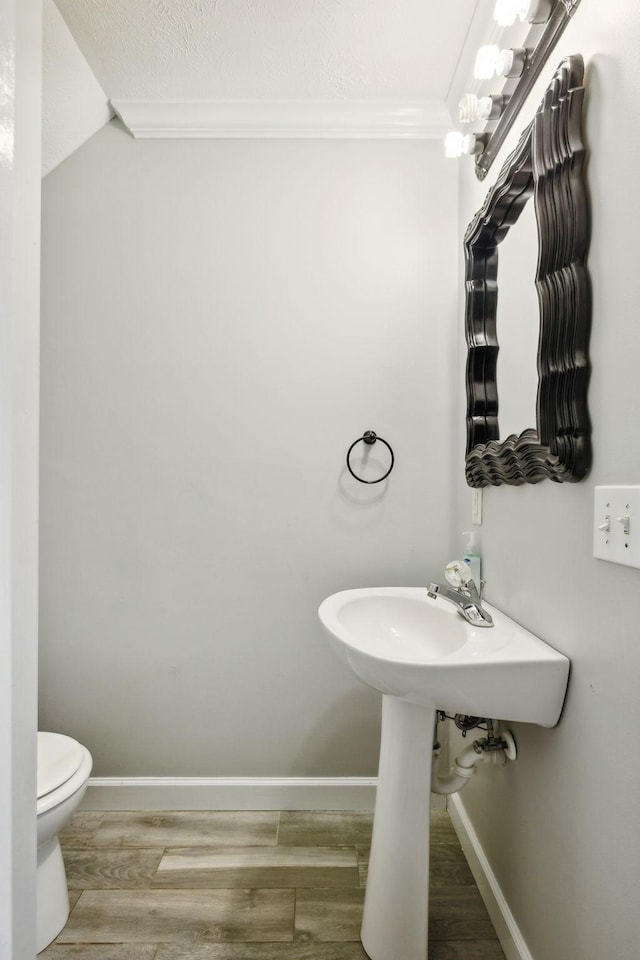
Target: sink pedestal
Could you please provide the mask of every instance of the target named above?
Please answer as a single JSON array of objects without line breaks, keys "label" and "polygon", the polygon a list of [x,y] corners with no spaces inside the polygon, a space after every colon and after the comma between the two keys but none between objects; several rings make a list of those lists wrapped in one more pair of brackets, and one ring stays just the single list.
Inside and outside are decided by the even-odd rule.
[{"label": "sink pedestal", "polygon": [[431,773],[435,707],[413,705],[388,695],[383,695],[381,748],[372,841],[361,934],[364,949],[372,960],[427,960],[428,940],[429,854]]}]

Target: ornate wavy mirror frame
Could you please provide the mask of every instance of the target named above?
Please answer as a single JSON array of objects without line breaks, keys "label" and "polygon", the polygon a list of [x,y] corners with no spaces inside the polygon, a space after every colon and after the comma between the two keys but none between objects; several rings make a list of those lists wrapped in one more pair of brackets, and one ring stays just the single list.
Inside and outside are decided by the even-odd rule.
[{"label": "ornate wavy mirror frame", "polygon": [[[535,483],[547,478],[557,482],[575,482],[584,478],[591,464],[590,423],[587,406],[587,392],[590,370],[588,347],[591,319],[591,289],[586,263],[590,231],[588,201],[584,174],[585,152],[581,128],[584,87],[584,62],[580,55],[562,61],[533,120],[501,170],[497,181],[469,226],[464,239],[466,268],[467,408],[466,482],[471,486]],[[538,231],[538,257],[535,282],[539,305],[537,426],[499,440],[497,368],[499,348],[496,325],[498,294],[498,247],[532,196]],[[508,322],[519,322],[515,315]]]}]

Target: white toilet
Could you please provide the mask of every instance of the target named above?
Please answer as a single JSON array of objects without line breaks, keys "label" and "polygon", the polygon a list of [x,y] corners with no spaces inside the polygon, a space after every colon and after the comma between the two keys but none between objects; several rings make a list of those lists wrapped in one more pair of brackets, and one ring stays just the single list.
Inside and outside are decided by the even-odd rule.
[{"label": "white toilet", "polygon": [[37,952],[42,951],[58,934],[66,923],[69,913],[69,902],[64,865],[57,834],[70,820],[85,792],[92,766],[92,756],[86,748],[68,736],[49,732],[38,732],[37,797]]}]

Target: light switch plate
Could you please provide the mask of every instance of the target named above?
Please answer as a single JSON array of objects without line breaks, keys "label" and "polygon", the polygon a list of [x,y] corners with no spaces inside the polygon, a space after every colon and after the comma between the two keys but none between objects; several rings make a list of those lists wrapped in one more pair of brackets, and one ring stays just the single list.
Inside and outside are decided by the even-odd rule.
[{"label": "light switch plate", "polygon": [[594,525],[593,554],[596,558],[633,567],[640,568],[640,485],[632,486],[596,486],[594,490]]}]

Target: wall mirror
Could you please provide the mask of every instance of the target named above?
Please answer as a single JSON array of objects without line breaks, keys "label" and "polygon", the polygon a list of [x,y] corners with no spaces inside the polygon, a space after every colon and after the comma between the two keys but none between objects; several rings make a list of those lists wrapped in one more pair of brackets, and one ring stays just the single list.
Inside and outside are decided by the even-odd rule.
[{"label": "wall mirror", "polygon": [[[590,232],[587,194],[584,174],[585,152],[582,137],[584,63],[582,57],[574,56],[562,61],[534,117],[467,230],[464,240],[466,270],[467,418],[466,480],[470,486],[535,483],[547,478],[558,482],[582,480],[591,463],[590,423],[587,406],[587,391],[590,369],[588,346],[591,321],[591,294],[586,262]],[[499,415],[498,376],[500,330],[505,329],[505,340],[531,342],[529,332],[517,337],[523,318],[517,303],[498,315],[500,245],[516,237],[516,226],[527,205],[532,205],[537,233],[537,258],[529,274],[504,281],[516,285],[533,274],[538,307],[537,342],[537,386],[535,404],[535,427],[523,422],[519,431],[506,435],[500,428],[501,419],[510,420],[506,411]],[[517,387],[521,379],[520,362],[505,358],[503,380]]]}]

